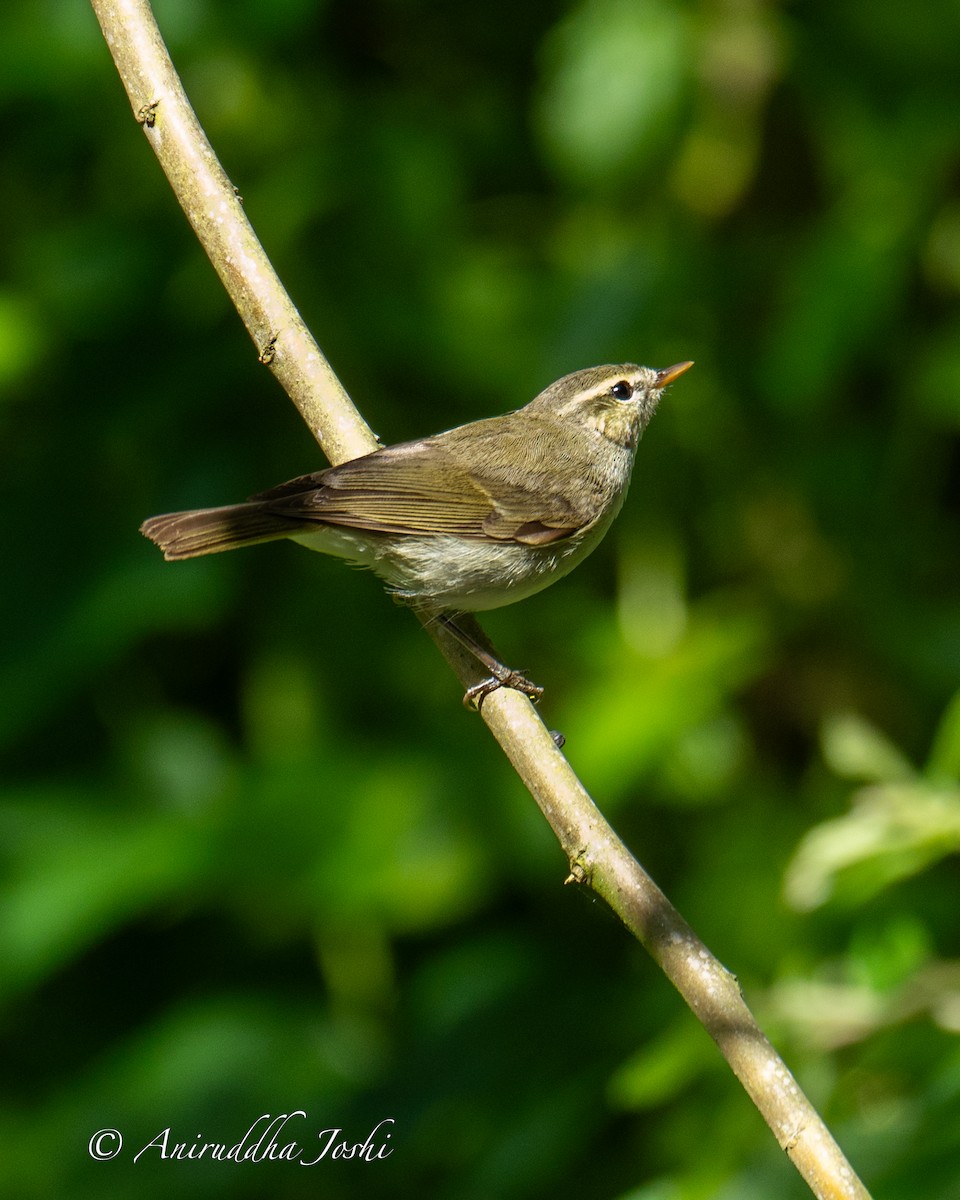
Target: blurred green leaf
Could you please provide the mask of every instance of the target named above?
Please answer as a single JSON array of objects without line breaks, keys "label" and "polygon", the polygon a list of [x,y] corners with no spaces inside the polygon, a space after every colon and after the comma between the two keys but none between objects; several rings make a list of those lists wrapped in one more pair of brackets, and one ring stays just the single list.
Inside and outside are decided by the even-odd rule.
[{"label": "blurred green leaf", "polygon": [[825,761],[836,774],[854,780],[882,783],[908,780],[915,774],[914,769],[897,748],[881,732],[856,713],[837,713],[827,718],[821,731],[821,742]]},{"label": "blurred green leaf", "polygon": [[944,779],[960,781],[960,691],[950,702],[937,728],[929,758],[925,767],[925,774],[933,780]]},{"label": "blurred green leaf", "polygon": [[553,32],[546,46],[544,83],[539,115],[545,143],[562,172],[590,190],[598,190],[611,180],[621,181],[628,172],[647,165],[655,154],[663,150],[690,78],[690,40],[687,14],[681,6],[662,0],[650,0],[640,5],[624,0],[584,0]]},{"label": "blurred green leaf", "polygon": [[0,405],[11,396],[11,387],[23,375],[36,368],[38,359],[44,347],[45,339],[42,326],[31,299],[8,292],[0,292]]},{"label": "blurred green leaf", "polygon": [[866,789],[858,794],[849,814],[814,826],[802,840],[785,876],[785,892],[788,902],[800,910],[810,910],[838,897],[848,903],[860,903],[893,883],[918,872],[944,856],[960,850],[960,790],[939,788],[919,782],[912,784],[893,784]]},{"label": "blurred green leaf", "polygon": [[668,652],[651,658],[610,647],[590,686],[584,685],[561,718],[562,728],[578,729],[576,743],[568,748],[571,758],[606,804],[616,804],[633,786],[638,775],[670,753],[678,740],[718,716],[727,700],[761,672],[766,638],[762,621],[748,611],[726,612],[723,606],[705,606],[691,611],[682,637]]},{"label": "blurred green leaf", "polygon": [[618,1108],[641,1110],[652,1109],[678,1096],[705,1070],[716,1066],[715,1054],[701,1032],[685,1021],[660,1036],[652,1046],[642,1048],[619,1066],[609,1081],[608,1094],[611,1103]]},{"label": "blurred green leaf", "polygon": [[20,853],[18,868],[0,888],[0,952],[8,966],[2,990],[7,997],[33,985],[70,963],[80,953],[157,904],[182,897],[196,885],[207,847],[204,838],[184,839],[178,822],[165,817],[142,820],[96,813],[81,792],[61,796],[4,797],[4,825],[26,827],[28,834]]}]

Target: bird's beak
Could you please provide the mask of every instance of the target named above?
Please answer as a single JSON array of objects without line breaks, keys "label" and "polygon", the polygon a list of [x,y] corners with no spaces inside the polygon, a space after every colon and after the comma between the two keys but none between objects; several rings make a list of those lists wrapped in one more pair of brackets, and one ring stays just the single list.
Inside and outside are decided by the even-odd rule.
[{"label": "bird's beak", "polygon": [[685,361],[657,371],[657,380],[656,387],[660,389],[665,387],[676,380],[681,375],[695,364],[691,361]]}]

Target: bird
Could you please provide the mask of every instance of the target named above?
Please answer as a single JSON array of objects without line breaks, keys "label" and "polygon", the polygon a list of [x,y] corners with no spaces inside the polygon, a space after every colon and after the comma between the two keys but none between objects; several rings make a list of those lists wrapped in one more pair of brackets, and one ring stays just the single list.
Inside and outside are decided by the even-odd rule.
[{"label": "bird", "polygon": [[255,494],[243,503],[162,514],[145,520],[140,529],[172,562],[283,538],[374,570],[395,600],[443,624],[492,674],[466,692],[464,703],[479,709],[488,695],[501,686],[517,689],[537,701],[544,690],[505,665],[457,624],[457,616],[497,608],[529,597],[570,572],[599,544],[624,503],[639,441],[656,410],[664,389],[694,364],[688,360],[660,370],[631,363],[588,368],[563,376],[518,410],[455,427],[435,435],[388,446]]}]

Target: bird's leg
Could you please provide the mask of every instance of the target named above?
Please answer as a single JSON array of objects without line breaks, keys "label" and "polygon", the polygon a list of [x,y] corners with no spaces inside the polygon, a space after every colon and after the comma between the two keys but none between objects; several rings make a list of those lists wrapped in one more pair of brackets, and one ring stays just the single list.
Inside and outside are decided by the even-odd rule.
[{"label": "bird's leg", "polygon": [[521,673],[506,666],[496,658],[494,654],[461,627],[454,618],[459,614],[440,613],[436,618],[460,644],[490,671],[490,678],[468,688],[463,698],[464,707],[473,707],[480,713],[485,698],[498,688],[505,687],[519,691],[536,703],[543,694],[543,688],[529,680]]}]

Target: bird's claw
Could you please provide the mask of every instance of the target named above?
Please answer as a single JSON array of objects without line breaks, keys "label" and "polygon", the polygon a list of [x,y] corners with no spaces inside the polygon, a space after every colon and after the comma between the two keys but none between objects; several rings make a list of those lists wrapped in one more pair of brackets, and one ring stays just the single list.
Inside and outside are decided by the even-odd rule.
[{"label": "bird's claw", "polygon": [[492,675],[485,680],[468,688],[463,698],[464,707],[475,709],[480,714],[485,699],[493,692],[503,687],[518,691],[525,695],[534,703],[538,703],[545,689],[528,679],[520,672],[505,668],[500,672]]}]

